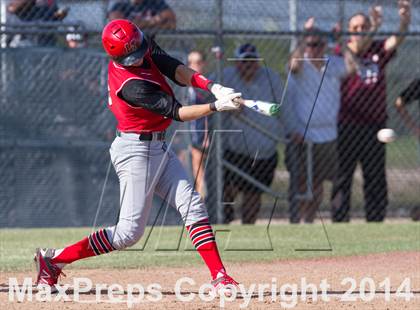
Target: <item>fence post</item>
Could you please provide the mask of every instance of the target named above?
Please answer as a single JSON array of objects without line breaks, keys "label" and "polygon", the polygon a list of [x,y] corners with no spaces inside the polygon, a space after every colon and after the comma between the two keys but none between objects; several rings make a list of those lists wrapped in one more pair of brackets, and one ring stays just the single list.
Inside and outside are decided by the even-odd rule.
[{"label": "fence post", "polygon": [[[6,91],[7,77],[7,67],[6,69],[7,61],[7,53],[3,50],[0,54],[0,65],[1,73],[0,80],[2,87],[1,85],[0,92],[4,95]],[[7,5],[6,1],[0,1],[0,24],[5,24],[7,20]],[[4,49],[7,48],[7,33],[6,35],[5,33],[0,35],[0,49]],[[2,30],[6,30],[6,26],[1,26]],[[7,97],[3,95],[2,98],[3,98]]]},{"label": "fence post", "polygon": [[[223,136],[219,130],[217,137],[213,134],[213,138],[215,138],[215,144],[216,160],[215,164],[216,180],[216,219],[217,223],[221,223],[223,220],[223,170],[222,162],[223,156],[223,144],[222,142]],[[223,83],[223,54],[224,50],[223,39],[223,0],[216,0],[216,14],[217,18],[216,25],[216,29],[217,33],[215,38],[216,48],[214,51],[216,56],[216,70],[217,78],[218,82]],[[214,124],[213,133],[214,129],[218,130],[222,129],[222,122],[220,113],[216,113],[214,119]]]},{"label": "fence post", "polygon": [[[297,0],[289,0],[289,25],[290,31],[294,31],[293,32],[297,31],[297,22],[298,24],[297,15]],[[292,36],[291,41],[290,47],[290,51],[292,51],[296,49],[297,45],[297,38],[294,36]]]}]

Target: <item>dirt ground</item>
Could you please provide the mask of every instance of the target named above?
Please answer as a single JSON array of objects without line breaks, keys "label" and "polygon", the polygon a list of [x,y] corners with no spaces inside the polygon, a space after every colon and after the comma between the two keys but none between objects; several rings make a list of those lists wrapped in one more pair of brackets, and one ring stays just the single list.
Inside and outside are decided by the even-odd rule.
[{"label": "dirt ground", "polygon": [[[301,260],[280,261],[271,263],[245,263],[229,265],[229,273],[243,284],[248,293],[239,296],[233,302],[218,297],[206,302],[201,300],[198,293],[201,286],[209,280],[206,267],[126,270],[79,270],[71,269],[66,272],[67,276],[60,283],[72,285],[66,291],[69,301],[62,300],[47,302],[39,301],[35,295],[32,301],[25,300],[18,303],[16,294],[13,295],[15,301],[9,301],[9,278],[15,277],[21,286],[24,277],[35,277],[35,273],[2,273],[0,279],[0,309],[128,309],[129,284],[137,284],[146,290],[141,302],[130,306],[135,309],[216,309],[222,306],[229,309],[312,309],[420,309],[420,252],[401,252],[399,253],[375,254],[366,256]],[[74,299],[78,296],[74,292],[75,280],[82,277],[91,279],[94,286],[89,292],[81,293],[78,303]],[[111,297],[124,299],[121,303],[111,303],[108,293],[108,288],[97,288],[100,283],[112,284],[117,282],[125,292],[114,293]],[[190,277],[195,281],[195,285],[184,281],[181,286],[181,293],[184,297],[193,292],[193,301],[183,303],[175,292],[176,281],[184,277]],[[405,283],[410,285],[411,296],[409,302],[397,293],[399,285],[407,278]],[[318,289],[317,295],[312,295],[310,289],[305,297],[303,278],[306,278],[306,284],[313,283]],[[345,292],[351,288],[351,282],[341,283],[347,276],[355,279],[355,287],[346,298]],[[325,295],[321,289],[322,279],[331,287],[324,287]],[[147,287],[155,283],[160,284],[154,291]],[[136,289],[133,298],[142,299]],[[389,288],[383,281],[389,278]],[[96,294],[95,285],[100,294]],[[246,295],[253,290],[253,295]],[[33,294],[38,291],[34,287]],[[52,295],[53,299],[60,295]],[[328,302],[321,298],[329,298]],[[203,296],[211,299],[207,294]],[[348,298],[354,300],[344,301]],[[266,283],[267,287],[261,285]],[[258,288],[260,284],[260,295]]]}]

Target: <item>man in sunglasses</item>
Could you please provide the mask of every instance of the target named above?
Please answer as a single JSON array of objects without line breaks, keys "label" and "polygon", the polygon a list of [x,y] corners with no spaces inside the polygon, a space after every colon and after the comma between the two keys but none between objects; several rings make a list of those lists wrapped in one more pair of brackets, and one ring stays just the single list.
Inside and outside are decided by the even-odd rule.
[{"label": "man in sunglasses", "polygon": [[[287,91],[287,100],[284,106],[284,121],[288,140],[285,153],[285,161],[290,177],[288,196],[289,206],[289,219],[291,223],[298,223],[302,220],[308,223],[312,223],[323,198],[323,182],[327,180],[334,182],[337,169],[336,141],[337,135],[337,117],[340,105],[340,81],[357,69],[350,52],[344,58],[327,54],[327,41],[325,36],[320,35],[321,30],[315,27],[315,18],[310,18],[305,25],[306,34],[291,55],[289,62],[290,75]],[[312,160],[311,168],[313,177],[308,176],[308,154]],[[312,188],[307,188],[308,178],[312,178]],[[310,151],[308,145],[312,146]]]},{"label": "man in sunglasses", "polygon": [[[255,224],[258,218],[262,204],[263,189],[255,184],[252,179],[269,188],[273,182],[277,163],[277,145],[281,130],[281,125],[278,118],[260,114],[249,108],[245,108],[239,113],[222,114],[223,129],[227,131],[223,139],[223,158],[249,176],[245,177],[225,167],[224,171],[223,194],[223,209],[224,223],[229,223],[240,217],[243,224]],[[240,89],[245,98],[274,102],[278,102],[282,96],[283,84],[279,75],[273,70],[267,67],[260,56],[255,45],[248,43],[244,43],[235,50],[235,65],[226,67],[223,71],[224,83],[233,88]],[[243,199],[237,199],[239,195],[243,195]]]},{"label": "man in sunglasses", "polygon": [[[80,259],[124,249],[137,243],[144,232],[152,205],[152,199],[155,192],[180,212],[193,244],[209,268],[212,278],[212,283],[216,291],[238,284],[226,272],[221,260],[205,206],[199,194],[193,189],[181,164],[174,153],[167,149],[164,139],[166,130],[173,120],[186,121],[197,119],[219,111],[237,110],[241,107],[234,100],[242,95],[213,82],[168,55],[152,40],[146,38],[141,30],[129,20],[114,20],[105,26],[102,35],[103,48],[111,58],[108,69],[109,107],[118,121],[116,137],[110,148],[111,159],[120,181],[121,204],[118,223],[114,226],[98,230],[76,243],[59,250],[53,249],[38,249],[35,256],[38,272],[37,283],[54,287],[64,266]],[[218,100],[212,103],[186,106],[182,106],[176,99],[164,76],[169,78],[179,85],[196,87],[211,92]]]}]

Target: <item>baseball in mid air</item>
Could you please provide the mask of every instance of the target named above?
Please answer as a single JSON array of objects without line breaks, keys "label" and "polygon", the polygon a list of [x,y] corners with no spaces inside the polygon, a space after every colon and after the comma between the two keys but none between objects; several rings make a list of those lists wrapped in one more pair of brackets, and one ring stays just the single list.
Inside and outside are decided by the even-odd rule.
[{"label": "baseball in mid air", "polygon": [[380,142],[385,143],[390,143],[396,140],[397,136],[394,130],[389,128],[384,128],[380,130],[379,130],[377,134],[377,137]]}]

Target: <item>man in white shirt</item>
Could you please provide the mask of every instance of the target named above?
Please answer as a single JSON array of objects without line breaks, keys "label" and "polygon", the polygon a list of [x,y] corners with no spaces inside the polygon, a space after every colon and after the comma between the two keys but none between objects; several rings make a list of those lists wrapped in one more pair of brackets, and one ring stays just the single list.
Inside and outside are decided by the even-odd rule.
[{"label": "man in white shirt", "polygon": [[[277,146],[278,140],[272,136],[280,136],[282,129],[280,119],[257,113],[249,108],[245,107],[239,112],[228,116],[222,115],[223,130],[233,130],[223,134],[223,147],[224,151],[223,158],[259,182],[269,187],[273,180],[277,162]],[[279,75],[272,70],[260,64],[258,51],[254,45],[247,43],[240,46],[235,52],[236,59],[235,66],[226,67],[223,72],[223,80],[225,85],[241,90],[243,98],[273,102],[279,101],[282,95],[283,85]],[[224,211],[224,223],[229,223],[235,218],[233,205],[236,198],[241,191],[243,198],[240,207],[243,224],[252,224],[256,221],[261,204],[262,190],[235,172],[225,169],[224,174],[224,189],[223,193]]]},{"label": "man in white shirt", "polygon": [[[288,195],[290,218],[290,223],[299,223],[301,219],[308,223],[313,222],[316,213],[322,201],[323,195],[323,181],[327,180],[334,181],[337,168],[336,142],[337,134],[337,117],[340,105],[340,82],[345,76],[354,71],[356,66],[353,57],[349,53],[344,57],[340,57],[326,54],[327,43],[326,38],[317,34],[320,30],[313,27],[315,20],[309,19],[304,28],[309,32],[299,44],[297,48],[291,55],[289,62],[290,75],[287,88],[287,100],[283,107],[284,122],[288,140],[285,157],[286,165],[290,175],[289,191]],[[308,143],[312,145],[312,189],[307,190],[307,153]],[[312,200],[301,195],[312,192]]]}]

